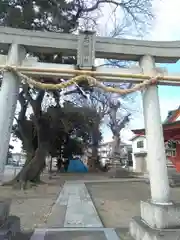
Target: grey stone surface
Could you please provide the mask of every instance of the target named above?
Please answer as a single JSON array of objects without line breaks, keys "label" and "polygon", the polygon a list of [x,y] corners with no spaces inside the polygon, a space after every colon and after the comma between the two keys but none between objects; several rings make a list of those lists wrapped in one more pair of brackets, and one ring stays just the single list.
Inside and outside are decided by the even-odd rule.
[{"label": "grey stone surface", "polygon": [[117,234],[120,239],[121,240],[134,240],[130,235],[129,228],[116,228],[115,230]]},{"label": "grey stone surface", "polygon": [[149,227],[142,221],[140,217],[135,217],[131,220],[130,225],[130,233],[134,240],[176,240],[180,239],[180,229],[162,230],[156,230]]},{"label": "grey stone surface", "polygon": [[5,239],[9,240],[14,238],[20,231],[20,219],[18,217],[14,216],[10,216],[7,220],[7,221],[0,229],[0,240],[7,240]]},{"label": "grey stone surface", "polygon": [[147,202],[141,201],[141,216],[142,218],[150,227],[155,228],[163,229],[166,228],[175,228],[179,227],[180,229],[180,204],[164,205],[160,205],[154,204],[148,201]]},{"label": "grey stone surface", "polygon": [[88,231],[65,231],[61,232],[55,231],[54,232],[50,231],[52,232],[47,232],[45,237],[44,240],[107,240],[103,231],[94,231],[96,232]]},{"label": "grey stone surface", "polygon": [[57,204],[61,206],[67,206],[68,202],[69,195],[69,191],[70,191],[68,187],[67,183],[65,183],[60,193],[58,199],[57,197],[56,204]]},{"label": "grey stone surface", "polygon": [[44,240],[47,230],[45,229],[36,229],[32,235],[30,239],[31,240]]},{"label": "grey stone surface", "polygon": [[30,240],[60,240],[62,239],[71,240],[120,240],[116,232],[113,228],[103,228],[103,225],[98,215],[90,196],[86,187],[84,183],[65,182],[63,188],[52,209],[51,215],[49,217],[44,229],[36,229],[32,235]]},{"label": "grey stone surface", "polygon": [[84,228],[50,228],[48,229],[36,229],[31,237],[31,239],[29,240],[59,240],[63,239],[70,240],[119,240],[119,238],[116,232],[113,228],[92,228],[88,229]]},{"label": "grey stone surface", "polygon": [[16,236],[13,237],[13,240],[30,240],[32,235],[34,234],[32,233],[34,232],[30,231],[23,232],[25,231],[18,233],[17,232]]},{"label": "grey stone surface", "polygon": [[67,206],[62,206],[58,204],[57,204],[53,207],[51,215],[48,218],[46,225],[46,227],[50,228],[53,227],[58,228],[56,227],[60,228],[64,226],[64,222]]},{"label": "grey stone surface", "polygon": [[4,224],[4,223],[7,219],[9,215],[11,202],[11,199],[1,198],[0,201],[0,225]]},{"label": "grey stone surface", "polygon": [[14,236],[21,231],[21,227],[20,218],[16,216],[9,216],[7,221],[7,225],[11,232],[12,232],[13,236]]},{"label": "grey stone surface", "polygon": [[108,229],[104,229],[104,233],[106,237],[107,240],[119,240],[119,238],[114,229],[110,229],[106,228]]},{"label": "grey stone surface", "polygon": [[84,183],[65,183],[63,189],[60,194],[55,204],[58,209],[58,205],[61,206],[67,206],[67,209],[64,222],[64,227],[103,227],[103,225],[98,215],[90,196]]},{"label": "grey stone surface", "polygon": [[[180,52],[179,45],[179,41],[169,42],[151,41],[147,41],[127,39],[115,39],[104,37],[100,37],[96,36],[96,58],[103,58],[125,60],[138,61],[142,55],[148,54],[154,56],[156,61],[162,63],[175,62],[179,60]],[[21,29],[12,28],[4,27],[0,27],[0,45],[1,49],[7,50],[7,45],[14,43],[25,45],[28,52],[30,51],[35,52],[39,52],[56,53],[57,51],[68,54],[77,54],[77,47],[78,39],[77,35],[68,34],[60,33],[46,33],[39,31],[32,31]]]}]

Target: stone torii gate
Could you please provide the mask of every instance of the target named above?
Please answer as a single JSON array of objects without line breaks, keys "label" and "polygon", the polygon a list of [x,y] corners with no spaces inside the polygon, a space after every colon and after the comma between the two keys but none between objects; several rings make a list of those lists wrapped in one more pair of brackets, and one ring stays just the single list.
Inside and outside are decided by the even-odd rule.
[{"label": "stone torii gate", "polygon": [[[180,42],[156,42],[133,40],[114,39],[101,37],[96,37],[94,32],[81,32],[77,35],[30,31],[18,29],[0,27],[0,49],[8,52],[7,55],[0,55],[0,68],[3,69],[6,65],[14,66],[23,74],[33,77],[41,76],[59,77],[67,79],[71,78],[77,73],[75,69],[79,68],[82,73],[89,73],[82,70],[89,70],[99,81],[126,82],[140,83],[145,79],[164,73],[163,69],[157,69],[154,62],[163,63],[173,63],[180,59]],[[151,199],[146,202],[141,202],[141,217],[133,218],[130,224],[130,232],[132,237],[137,240],[160,239],[168,239],[175,240],[180,234],[175,231],[175,227],[180,229],[180,209],[179,205],[171,202],[170,190],[169,186],[164,145],[163,133],[162,129],[158,93],[158,86],[155,84],[149,86],[142,91],[143,107],[147,142],[148,156],[147,163],[149,172],[151,195]],[[5,71],[1,87],[0,96],[0,135],[1,139],[0,144],[0,178],[2,180],[9,143],[15,110],[19,92],[20,80],[12,71]],[[37,62],[37,58],[27,57],[27,52],[40,53],[47,53],[54,54],[60,52],[67,56],[77,55],[77,66],[56,64]],[[120,69],[101,67],[95,68],[94,64],[95,58],[100,58],[139,61],[139,67],[133,67],[129,69]],[[180,74],[177,76],[169,76],[167,74],[157,83],[167,85],[180,85]],[[170,231],[162,231],[166,229]]]}]

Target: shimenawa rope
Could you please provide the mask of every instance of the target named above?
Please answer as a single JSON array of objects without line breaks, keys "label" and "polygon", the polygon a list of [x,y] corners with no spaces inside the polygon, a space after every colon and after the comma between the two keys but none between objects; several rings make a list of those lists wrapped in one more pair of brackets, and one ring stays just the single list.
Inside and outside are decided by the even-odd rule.
[{"label": "shimenawa rope", "polygon": [[21,80],[22,78],[22,83],[26,82],[28,84],[39,89],[48,90],[56,90],[66,88],[70,86],[83,81],[87,81],[90,86],[94,86],[102,89],[107,92],[110,92],[120,94],[122,95],[132,93],[136,91],[140,90],[152,84],[156,84],[158,80],[158,75],[157,77],[153,77],[147,80],[146,80],[139,84],[134,85],[132,88],[128,89],[117,88],[105,86],[105,85],[97,80],[93,77],[92,76],[82,75],[74,77],[67,81],[56,84],[44,83],[39,82],[24,74],[23,74],[16,69],[16,67],[8,66],[8,65],[2,69],[2,72],[9,71],[13,73],[19,77]]}]

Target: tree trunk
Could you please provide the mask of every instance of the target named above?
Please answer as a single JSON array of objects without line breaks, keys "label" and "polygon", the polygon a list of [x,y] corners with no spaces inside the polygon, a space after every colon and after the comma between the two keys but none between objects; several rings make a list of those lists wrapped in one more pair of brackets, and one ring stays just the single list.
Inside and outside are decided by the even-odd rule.
[{"label": "tree trunk", "polygon": [[37,149],[36,149],[34,157],[28,162],[27,160],[26,163],[19,173],[15,178],[15,179],[11,181],[11,184],[18,184],[20,188],[24,188],[28,182],[36,183],[40,181],[40,175],[42,171],[45,166],[45,159],[47,155],[47,144],[45,143],[40,143]]},{"label": "tree trunk", "polygon": [[49,179],[52,179],[52,164],[53,160],[52,156],[49,156],[48,159],[48,169]]},{"label": "tree trunk", "polygon": [[38,146],[35,152],[35,154],[31,161],[26,165],[24,166],[16,180],[20,183],[20,186],[25,183],[25,184],[30,181],[30,182],[39,183],[40,181],[40,175],[46,165],[46,157],[48,154],[48,150],[49,150],[48,146],[49,134],[49,123],[46,119],[41,116],[40,115],[40,110],[37,110],[40,108],[40,104],[35,107],[33,107],[34,113],[36,112],[34,122],[36,127],[37,135],[37,144]]},{"label": "tree trunk", "polygon": [[113,154],[115,157],[119,155],[120,151],[120,136],[119,135],[115,135],[114,137],[113,148]]},{"label": "tree trunk", "polygon": [[98,148],[96,146],[92,146],[92,155],[89,159],[88,157],[88,167],[89,171],[95,171],[96,169],[96,163],[98,160]]},{"label": "tree trunk", "polygon": [[49,168],[49,170],[48,168],[50,175],[52,172],[52,163],[53,159],[54,158],[50,157]]},{"label": "tree trunk", "polygon": [[33,150],[29,151],[26,151],[26,159],[25,166],[29,164],[29,163],[35,155],[35,151]]},{"label": "tree trunk", "polygon": [[21,179],[27,181],[34,181],[34,180],[37,176],[42,171],[45,166],[45,160],[47,153],[47,147],[46,143],[40,143],[37,149],[36,150],[34,158],[32,158],[32,159],[27,166],[25,166],[22,170],[20,176],[21,174]]},{"label": "tree trunk", "polygon": [[99,134],[99,122],[96,122],[95,126],[92,129],[92,155],[88,160],[88,165],[89,171],[95,171],[97,167],[98,164],[97,164],[99,160],[98,152],[99,142],[98,138]]},{"label": "tree trunk", "polygon": [[60,172],[61,171],[62,163],[62,159],[63,158],[59,157],[57,159],[57,172]]}]

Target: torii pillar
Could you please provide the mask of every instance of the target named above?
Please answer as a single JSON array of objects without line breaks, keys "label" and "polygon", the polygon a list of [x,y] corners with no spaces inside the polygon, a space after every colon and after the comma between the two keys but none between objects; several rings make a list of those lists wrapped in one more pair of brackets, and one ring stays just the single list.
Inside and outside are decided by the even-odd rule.
[{"label": "torii pillar", "polygon": [[[169,198],[170,192],[168,176],[166,161],[166,157],[164,143],[163,130],[161,120],[160,111],[160,107],[158,93],[158,87],[155,83],[154,85],[149,86],[142,92],[143,110],[144,116],[145,130],[147,145],[147,163],[149,174],[150,183],[151,189],[151,201],[156,204],[165,204],[169,203]],[[153,57],[149,56],[143,56],[140,62],[140,65],[145,75],[156,76],[155,63]]]},{"label": "torii pillar", "polygon": [[[147,202],[141,201],[140,205],[141,211],[141,216],[133,218],[130,223],[130,233],[132,237],[136,240],[177,240],[180,235],[180,231],[176,231],[175,228],[180,228],[180,205],[174,203],[170,201],[170,191],[166,161],[166,157],[164,145],[164,141],[162,125],[161,121],[159,100],[158,93],[158,87],[155,83],[154,85],[148,86],[142,93],[143,106],[144,116],[145,128],[147,143],[147,165],[149,174],[151,194],[151,199],[146,201]],[[145,75],[156,76],[155,62],[153,57],[147,55],[142,57],[140,61],[140,65]]]},{"label": "torii pillar", "polygon": [[[0,182],[4,181],[3,180],[4,174],[4,170],[6,162],[9,145],[12,128],[13,121],[14,117],[19,93],[20,79],[15,75],[11,72],[5,71],[4,73],[0,91],[0,145]],[[26,56],[26,52],[24,48],[16,44],[12,44],[10,47],[7,58],[6,63],[3,64],[18,66],[16,65],[20,65],[25,58]]]}]

